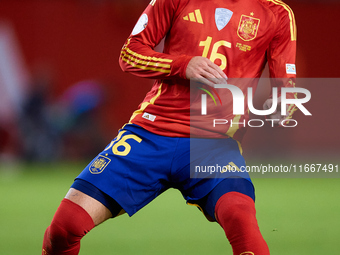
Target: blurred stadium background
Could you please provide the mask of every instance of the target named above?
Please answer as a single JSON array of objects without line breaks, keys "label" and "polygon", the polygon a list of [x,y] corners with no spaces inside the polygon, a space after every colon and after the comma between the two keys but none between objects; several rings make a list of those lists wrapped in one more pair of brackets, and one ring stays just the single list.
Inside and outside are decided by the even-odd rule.
[{"label": "blurred stadium background", "polygon": [[[116,135],[117,131],[129,118],[150,88],[153,81],[134,77],[121,71],[118,64],[120,49],[149,1],[143,0],[1,0],[0,5],[0,221],[0,247],[2,254],[39,254],[43,233],[59,203],[78,172]],[[297,112],[298,128],[279,130],[268,128],[250,129],[244,140],[245,156],[249,164],[268,162],[275,164],[308,163],[339,163],[340,149],[339,88],[340,53],[338,46],[340,39],[339,27],[340,3],[336,0],[285,0],[294,9],[298,30],[297,66],[300,83],[296,86],[308,88],[312,94],[312,99],[306,106],[312,113],[313,117],[306,117]],[[257,189],[257,207],[261,229],[274,254],[338,254],[338,240],[340,236],[339,203],[340,179],[322,178],[255,178],[254,182]],[[94,230],[84,239],[81,254],[203,254],[231,254],[231,250],[217,224],[208,223],[196,209],[185,205],[178,191],[170,190],[130,219],[125,215]]]}]

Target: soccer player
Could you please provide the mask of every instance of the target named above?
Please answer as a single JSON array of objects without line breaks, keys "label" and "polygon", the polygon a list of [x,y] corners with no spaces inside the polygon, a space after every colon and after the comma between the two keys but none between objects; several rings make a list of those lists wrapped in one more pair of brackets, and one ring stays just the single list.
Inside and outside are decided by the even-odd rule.
[{"label": "soccer player", "polygon": [[[200,98],[202,91],[214,91],[214,84],[226,84],[234,78],[259,78],[267,62],[271,78],[282,78],[275,83],[278,88],[293,86],[295,77],[296,28],[293,11],[281,0],[152,0],[141,16],[122,49],[119,62],[123,70],[138,76],[156,79],[155,83],[129,121],[119,132],[116,138],[91,162],[75,180],[56,212],[50,225],[45,232],[42,254],[78,254],[82,237],[98,224],[125,212],[131,216],[170,187],[180,190],[186,201],[199,207],[210,221],[217,221],[223,229],[235,255],[269,255],[269,249],[260,232],[256,218],[254,187],[248,175],[243,175],[238,171],[226,171],[227,178],[220,178],[223,173],[212,178],[190,176],[191,166],[228,165],[240,170],[245,164],[240,144],[245,128],[241,123],[248,118],[247,113],[243,115],[233,115],[232,107],[227,103],[223,113],[239,124],[232,126],[227,124],[216,132],[211,128],[205,128],[199,125],[190,124],[190,80],[196,80],[200,84],[196,91]],[[165,41],[163,54],[153,50],[165,36]],[[240,87],[244,92],[245,88],[241,83]],[[225,103],[225,97],[219,98]]]}]

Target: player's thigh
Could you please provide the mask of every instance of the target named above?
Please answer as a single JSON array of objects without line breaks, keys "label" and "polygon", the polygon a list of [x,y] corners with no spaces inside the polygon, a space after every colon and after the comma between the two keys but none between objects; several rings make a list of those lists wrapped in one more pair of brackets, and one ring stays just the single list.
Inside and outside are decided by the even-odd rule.
[{"label": "player's thigh", "polygon": [[[94,159],[88,164],[75,180],[75,182],[72,187],[102,202],[114,215],[120,211],[115,210],[117,206],[112,209],[110,205],[115,204],[123,208],[131,216],[142,208],[167,189],[170,185],[169,177],[171,173],[171,167],[173,159],[174,150],[178,142],[178,138],[160,136],[134,125],[126,125],[119,133],[117,137]],[[98,193],[103,195],[97,198]]]},{"label": "player's thigh", "polygon": [[[64,198],[68,199],[82,207],[91,217],[93,219],[94,223],[96,226],[108,219],[112,218],[112,214],[110,210],[100,202],[92,197],[76,189],[72,188],[70,188],[70,189]],[[119,215],[125,212],[123,211],[119,213]]]},{"label": "player's thigh", "polygon": [[237,192],[248,196],[255,201],[255,192],[253,184],[250,180],[242,178],[231,177],[222,180],[219,184],[217,184],[209,194],[198,202],[198,203],[203,209],[205,213],[209,215],[215,220],[215,208],[218,200],[225,194],[232,192]]}]

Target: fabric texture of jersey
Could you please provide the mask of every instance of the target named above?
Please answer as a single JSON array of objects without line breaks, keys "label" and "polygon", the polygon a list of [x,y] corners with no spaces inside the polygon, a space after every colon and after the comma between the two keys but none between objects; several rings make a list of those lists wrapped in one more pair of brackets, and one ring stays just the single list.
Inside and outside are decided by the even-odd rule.
[{"label": "fabric texture of jersey", "polygon": [[[228,177],[241,177],[251,182],[247,173],[234,172],[224,173],[216,178],[215,173],[202,173],[209,175],[208,178],[190,178],[190,167],[194,170],[196,166],[206,166],[218,164],[222,166],[228,165],[231,162],[240,168],[245,165],[244,159],[240,152],[240,148],[237,142],[233,138],[223,139],[198,139],[167,137],[154,134],[134,124],[128,124],[120,131],[118,135],[82,172],[76,179],[87,181],[112,198],[131,216],[167,189],[171,187],[180,190],[186,200],[197,201],[205,196],[219,183]],[[204,140],[204,146],[196,148],[194,153],[190,152],[190,144],[194,140],[198,141],[195,145],[202,144],[199,140]]]},{"label": "fabric texture of jersey", "polygon": [[[271,85],[278,87],[294,87],[296,74],[295,65],[296,41],[296,30],[294,14],[288,5],[279,0],[153,0],[142,14],[133,31],[122,48],[120,59],[120,64],[123,70],[138,76],[157,79],[137,111],[133,113],[130,121],[154,133],[166,136],[181,137],[189,137],[193,132],[209,138],[209,132],[190,126],[190,87],[185,73],[187,65],[193,56],[202,56],[208,58],[222,69],[230,79],[235,78],[259,78],[267,62],[271,78],[280,78]],[[230,130],[227,125],[222,134],[240,140],[245,132],[241,126]],[[246,110],[245,116],[234,116],[230,106],[226,118],[241,122],[249,117]],[[156,52],[154,48],[165,37],[163,53]],[[239,85],[245,94],[246,86]],[[257,83],[250,84],[255,88]]]}]

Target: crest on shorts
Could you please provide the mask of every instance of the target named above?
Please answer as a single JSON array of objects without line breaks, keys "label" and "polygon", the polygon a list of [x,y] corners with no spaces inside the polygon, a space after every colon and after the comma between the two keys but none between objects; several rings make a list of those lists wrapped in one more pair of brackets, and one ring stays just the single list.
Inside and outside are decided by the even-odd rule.
[{"label": "crest on shorts", "polygon": [[233,14],[233,12],[227,9],[223,8],[216,8],[215,13],[215,22],[217,27],[219,31],[223,29],[229,22]]},{"label": "crest on shorts", "polygon": [[241,15],[241,16],[238,28],[237,33],[240,38],[245,41],[250,41],[254,39],[257,35],[258,30],[260,22],[260,19],[259,19],[244,15]]},{"label": "crest on shorts", "polygon": [[99,155],[90,166],[89,169],[89,171],[93,174],[99,174],[104,171],[104,170],[109,163],[110,163],[111,159],[108,158],[101,155]]}]

